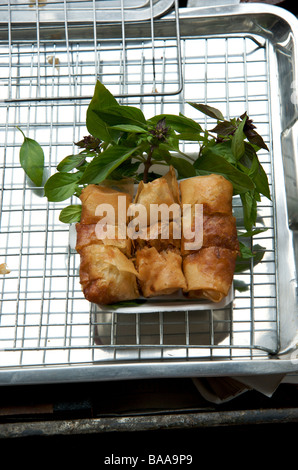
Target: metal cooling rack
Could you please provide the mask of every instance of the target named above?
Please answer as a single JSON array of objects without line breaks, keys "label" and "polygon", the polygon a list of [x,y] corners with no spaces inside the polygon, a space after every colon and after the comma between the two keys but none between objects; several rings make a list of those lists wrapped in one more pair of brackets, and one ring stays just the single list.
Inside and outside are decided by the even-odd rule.
[{"label": "metal cooling rack", "polygon": [[174,4],[174,0],[9,0],[6,4],[0,5],[1,20],[8,24],[23,24],[28,22],[35,23],[44,22],[48,24],[54,24],[58,22],[65,22],[66,27],[71,23],[77,23],[81,24],[84,21],[96,23],[105,23],[142,21],[146,20],[148,21],[161,16],[171,10]]},{"label": "metal cooling rack", "polygon": [[[30,187],[19,164],[19,153],[22,137],[16,126],[43,146],[48,174],[54,171],[57,164],[63,157],[76,151],[73,143],[86,135],[85,116],[88,103],[85,98],[92,95],[96,76],[100,78],[111,91],[127,103],[140,106],[147,117],[159,113],[182,113],[197,120],[204,126],[213,124],[211,119],[202,116],[185,102],[190,101],[206,102],[221,109],[227,117],[238,116],[246,110],[271,150],[270,85],[270,64],[267,40],[253,35],[184,36],[179,38],[183,86],[179,93],[181,76],[177,60],[177,38],[172,36],[143,40],[125,39],[125,75],[123,57],[124,41],[120,38],[72,40],[65,34],[63,39],[50,38],[42,40],[36,35],[35,41],[13,41],[13,24],[9,24],[8,39],[1,35],[0,50],[0,80],[1,102],[0,125],[1,158],[0,163],[0,263],[6,263],[11,273],[0,277],[0,368],[18,371],[29,367],[39,371],[62,370],[67,366],[96,364],[106,366],[99,375],[111,377],[109,366],[133,363],[140,367],[150,359],[158,369],[159,362],[258,360],[265,359],[279,350],[279,312],[277,308],[274,201],[262,200],[259,209],[259,226],[266,226],[268,231],[255,237],[255,241],[267,250],[257,266],[235,276],[235,282],[242,282],[242,290],[235,290],[234,302],[224,309],[199,312],[161,312],[126,314],[96,312],[83,297],[78,278],[79,257],[73,248],[73,232],[57,219],[64,204],[46,202],[41,189]],[[260,158],[272,186],[271,152],[260,152]],[[185,144],[184,151],[195,152],[194,143]],[[155,73],[152,72],[152,52],[153,48]],[[234,210],[239,210],[235,199]]]},{"label": "metal cooling rack", "polygon": [[[181,92],[182,82],[179,21],[179,10],[177,0],[150,0],[144,3],[140,1],[138,9],[134,0],[111,0],[108,4],[114,5],[113,9],[104,6],[107,2],[62,0],[40,2],[19,0],[0,6],[0,38],[4,43],[4,48],[1,52],[1,63],[4,80],[1,80],[0,97],[7,102],[15,102],[41,100],[91,100],[95,77],[110,84],[112,93],[118,98],[130,96],[163,95]],[[174,10],[175,35],[165,46],[165,41],[156,37],[155,29],[158,16],[165,14],[169,10]],[[137,26],[136,35],[129,37],[130,20]],[[149,25],[149,33],[143,41],[139,39],[143,34],[143,27]],[[164,51],[167,47],[167,64],[164,63]],[[84,13],[82,27],[78,26],[78,21],[82,23],[82,10]],[[60,15],[53,15],[52,10],[58,11]],[[166,81],[164,73],[169,77]]]}]

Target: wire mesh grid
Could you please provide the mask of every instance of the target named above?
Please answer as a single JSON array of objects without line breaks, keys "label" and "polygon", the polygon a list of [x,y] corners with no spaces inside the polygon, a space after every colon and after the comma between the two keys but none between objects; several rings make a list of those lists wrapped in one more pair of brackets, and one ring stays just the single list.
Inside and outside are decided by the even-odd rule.
[{"label": "wire mesh grid", "polygon": [[[48,175],[52,173],[63,157],[76,151],[74,143],[86,134],[85,117],[88,102],[84,98],[92,95],[96,76],[123,102],[140,106],[147,117],[160,113],[182,113],[206,126],[212,126],[212,119],[204,117],[188,105],[187,101],[205,102],[217,107],[228,117],[237,116],[247,111],[271,149],[270,101],[269,96],[270,83],[268,45],[266,40],[246,35],[199,37],[201,36],[180,37],[181,71],[177,62],[177,38],[170,36],[145,40],[125,39],[126,71],[123,75],[123,40],[112,38],[96,40],[96,54],[94,39],[74,42],[65,35],[63,40],[12,41],[12,32],[0,42],[1,98],[0,126],[2,154],[0,165],[0,263],[6,263],[10,273],[0,277],[0,368],[78,364],[153,360],[207,360],[260,359],[278,351],[279,342],[274,229],[274,201],[262,200],[259,206],[258,226],[267,226],[267,231],[255,237],[255,242],[265,253],[260,263],[235,275],[235,291],[233,303],[220,310],[118,314],[114,311],[106,313],[98,311],[84,299],[79,282],[79,255],[75,252],[72,228],[59,222],[59,213],[64,204],[46,202],[42,188],[31,187],[19,163],[19,149],[23,139],[17,125],[29,136],[39,141],[44,150]],[[260,159],[272,184],[271,152],[260,152]],[[192,142],[185,144],[184,151],[192,153],[198,151]],[[162,93],[168,85],[169,93],[152,94],[152,86]],[[234,212],[242,210],[235,197]],[[155,61],[153,74],[152,49],[153,45]],[[183,86],[179,93],[181,73],[183,77]],[[135,87],[141,92],[138,96]]]},{"label": "wire mesh grid", "polygon": [[[138,22],[137,38],[128,38],[129,17],[135,18],[131,11],[131,5],[137,5],[129,0],[113,0],[109,3],[115,6],[110,11],[107,25],[102,25],[103,18],[98,12],[106,12],[107,7],[103,8],[104,2],[58,0],[51,2],[31,2],[18,0],[6,7],[2,14],[0,33],[9,47],[4,50],[1,61],[6,79],[3,84],[2,96],[8,101],[47,100],[91,99],[95,76],[108,82],[115,96],[120,97],[150,95],[154,93],[160,95],[178,93],[181,89],[181,63],[178,4],[176,0],[150,0],[144,3],[140,2],[140,12],[144,6],[149,10],[150,21],[142,19],[148,17],[143,13]],[[158,40],[155,34],[156,21],[154,8],[159,2],[163,6],[164,12],[171,7],[174,11],[175,35],[167,44],[167,63],[164,65],[164,41]],[[85,7],[85,16],[93,18],[85,27],[86,33],[77,32],[74,12],[82,11]],[[63,28],[56,28],[41,21],[40,15],[48,7],[47,18],[54,20],[51,13],[53,9],[61,13],[58,19]],[[142,34],[142,28],[149,24],[149,39],[142,43],[139,38]],[[26,29],[23,24],[25,12],[30,13],[31,21]],[[10,6],[7,24],[3,22],[3,16]],[[12,22],[13,12],[18,14],[15,19],[16,23]],[[168,80],[160,74],[167,73]],[[18,60],[21,55],[21,68]],[[21,20],[21,29],[17,24]],[[78,4],[81,10],[75,9]],[[159,87],[155,84],[158,79]]]}]

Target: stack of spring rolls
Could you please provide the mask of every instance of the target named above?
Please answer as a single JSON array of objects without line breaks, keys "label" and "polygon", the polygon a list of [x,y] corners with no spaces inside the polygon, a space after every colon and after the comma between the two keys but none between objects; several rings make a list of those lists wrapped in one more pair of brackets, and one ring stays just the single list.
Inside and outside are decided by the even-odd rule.
[{"label": "stack of spring rolls", "polygon": [[[119,219],[118,206],[118,196],[125,197],[125,205],[124,210],[126,212],[133,198],[129,194],[107,187],[90,184],[84,188],[80,196],[82,203],[82,210],[80,222],[76,224],[77,239],[75,248],[80,255],[80,281],[85,298],[92,303],[101,304],[109,304],[138,298],[140,294],[137,285],[137,272],[131,258],[132,252],[132,244],[130,239],[122,236],[123,228],[116,223]],[[114,227],[112,220],[109,228],[99,225],[105,213],[98,213],[97,209],[101,204],[110,205],[114,210],[115,216]],[[107,236],[97,233],[100,228],[107,230]],[[113,236],[108,236],[108,228],[113,232]],[[125,215],[125,224],[128,219]]]},{"label": "stack of spring rolls", "polygon": [[[181,219],[181,213],[177,214],[176,208],[180,208],[180,201],[179,188],[174,169],[171,167],[168,173],[163,177],[156,179],[151,182],[144,184],[142,181],[139,185],[135,200],[135,204],[141,204],[146,208],[147,218],[147,225],[142,227],[138,233],[134,244],[135,252],[135,262],[137,270],[139,274],[139,283],[141,292],[144,297],[157,297],[161,295],[172,294],[180,289],[186,289],[186,283],[182,268],[182,259],[180,247],[181,241],[181,237],[175,237],[177,230],[180,231]],[[151,207],[163,205],[163,203],[166,207],[166,211],[167,217],[162,217],[162,211],[156,213],[156,217],[152,220],[152,215]]]},{"label": "stack of spring rolls", "polygon": [[[76,224],[77,236],[76,250],[80,255],[80,281],[85,298],[91,302],[105,305],[141,297],[149,298],[178,293],[188,298],[205,299],[218,303],[227,295],[231,287],[239,248],[235,219],[232,214],[232,204],[233,188],[231,183],[219,175],[200,176],[182,180],[179,187],[174,170],[171,166],[167,174],[149,183],[140,182],[134,199],[127,193],[103,186],[90,185],[83,189],[80,198],[82,202],[82,213],[80,223]],[[191,208],[190,223],[192,229],[196,228],[194,216],[196,204],[202,207],[202,242],[198,248],[189,250],[189,239],[185,239],[183,228],[183,207]],[[119,236],[120,228],[117,224],[119,217],[118,198],[121,194],[125,199],[125,209],[143,206],[146,210],[146,218],[131,235],[129,229],[131,218],[127,210],[125,219],[126,237]],[[115,210],[114,236],[98,237],[98,227],[103,215],[96,210],[100,204],[111,204]],[[168,212],[156,211],[152,220],[151,205],[158,207],[167,206]]]},{"label": "stack of spring rolls", "polygon": [[236,259],[239,252],[239,243],[237,235],[236,220],[232,213],[233,185],[221,175],[212,174],[192,178],[181,181],[180,186],[182,207],[188,204],[192,209],[196,203],[202,205],[203,213],[203,228],[202,245],[200,249],[194,251],[185,249],[186,241],[182,238],[181,249],[183,256],[183,269],[187,284],[186,295],[191,298],[204,298],[216,302],[221,301],[228,293],[232,283],[235,269]]}]

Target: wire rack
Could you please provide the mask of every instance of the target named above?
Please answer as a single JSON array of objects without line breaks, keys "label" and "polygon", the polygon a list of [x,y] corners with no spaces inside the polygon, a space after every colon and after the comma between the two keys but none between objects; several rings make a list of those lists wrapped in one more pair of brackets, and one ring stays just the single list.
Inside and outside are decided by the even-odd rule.
[{"label": "wire rack", "polygon": [[[9,78],[4,83],[2,98],[6,96],[6,101],[61,100],[90,100],[93,94],[94,78],[106,80],[116,97],[138,96],[155,94],[162,95],[179,93],[182,85],[178,4],[177,0],[149,0],[145,2],[138,0],[89,1],[49,0],[18,0],[9,4],[0,6],[0,16],[1,34],[8,46],[3,52],[4,76]],[[169,9],[174,11],[175,35],[166,45],[168,62],[164,64],[164,51],[165,43],[155,36],[156,15],[165,14]],[[149,24],[148,38],[142,44],[142,28]],[[129,38],[130,22],[138,25],[134,36]],[[78,15],[82,23],[82,11],[85,23],[78,25]],[[14,60],[21,56],[21,65]],[[29,26],[24,26],[26,16]],[[162,73],[166,73],[168,77],[166,81]],[[20,76],[20,69],[24,75]],[[160,86],[156,85],[157,79]],[[177,83],[177,72],[179,79]],[[106,2],[110,7],[105,6]]]},{"label": "wire rack", "polygon": [[[0,62],[1,111],[0,116],[1,149],[0,174],[0,263],[7,263],[10,273],[0,277],[0,368],[12,368],[62,366],[73,364],[110,364],[133,361],[140,363],[149,359],[159,361],[188,360],[211,361],[216,358],[224,361],[261,359],[277,352],[279,347],[279,335],[276,281],[274,201],[262,200],[259,207],[258,225],[268,227],[267,231],[255,237],[255,242],[266,250],[260,263],[235,276],[235,292],[233,302],[221,310],[121,314],[98,311],[84,299],[79,282],[79,255],[75,252],[72,228],[58,221],[59,213],[64,204],[47,202],[41,189],[31,187],[19,163],[19,153],[22,137],[16,126],[20,127],[26,135],[37,140],[44,150],[48,175],[52,173],[63,157],[76,151],[74,143],[86,135],[85,116],[89,98],[92,94],[97,77],[123,102],[140,106],[147,117],[159,113],[182,113],[207,126],[212,125],[212,120],[201,115],[186,103],[190,101],[205,102],[217,107],[228,117],[238,116],[247,110],[271,150],[270,83],[268,45],[265,39],[249,35],[207,36],[152,36],[152,19],[150,19],[148,39],[137,39],[124,21],[110,27],[118,29],[118,34],[110,38],[98,31],[96,20],[90,23],[87,36],[72,39],[71,25],[65,20],[62,24],[59,37],[46,34],[38,22],[27,38],[21,39],[17,23],[1,23]],[[260,152],[260,159],[272,184],[271,152]],[[184,151],[197,152],[194,144],[186,142]],[[41,12],[41,6],[34,4],[32,11]],[[240,210],[237,199],[234,200],[234,211]],[[171,15],[171,21],[176,24],[176,16]],[[64,13],[68,2],[63,2]]]}]

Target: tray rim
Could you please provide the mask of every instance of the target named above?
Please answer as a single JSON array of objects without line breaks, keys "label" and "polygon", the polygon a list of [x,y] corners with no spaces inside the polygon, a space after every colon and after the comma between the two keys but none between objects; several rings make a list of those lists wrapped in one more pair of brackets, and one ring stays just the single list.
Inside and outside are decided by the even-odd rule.
[{"label": "tray rim", "polygon": [[[169,377],[212,376],[230,376],[251,375],[284,374],[298,371],[298,366],[296,361],[291,360],[291,356],[284,355],[262,360],[256,359],[239,361],[235,360],[206,361],[197,359],[176,361],[143,361],[136,363],[132,361],[115,363],[102,362],[102,363],[72,365],[64,364],[60,366],[23,367],[6,367],[0,368],[0,385],[11,384],[23,384],[60,382],[113,380],[141,378]],[[198,7],[180,9],[180,19],[184,20],[197,16],[207,18],[212,16],[223,17],[234,15],[260,14],[264,15],[269,14],[283,19],[293,30],[298,29],[298,19],[291,13],[275,5],[253,4],[239,4],[223,8],[215,7],[202,8]],[[287,351],[292,352],[298,349],[294,339],[293,343]],[[297,46],[293,52],[295,59],[295,63],[297,66]],[[171,14],[163,19],[170,18]]]},{"label": "tray rim", "polygon": [[229,361],[230,366],[228,370],[225,366],[227,361],[203,361],[191,360],[187,361],[183,360],[155,361],[130,362],[124,361],[117,363],[111,363],[66,365],[51,367],[29,367],[24,366],[19,369],[8,367],[0,370],[0,387],[4,385],[23,385],[77,382],[108,381],[143,379],[169,378],[206,377],[222,377],[227,376],[231,377],[252,376],[259,377],[271,375],[284,375],[288,373],[294,373],[298,371],[298,367],[296,361],[285,359],[284,360],[273,358],[269,360],[257,360]]}]

